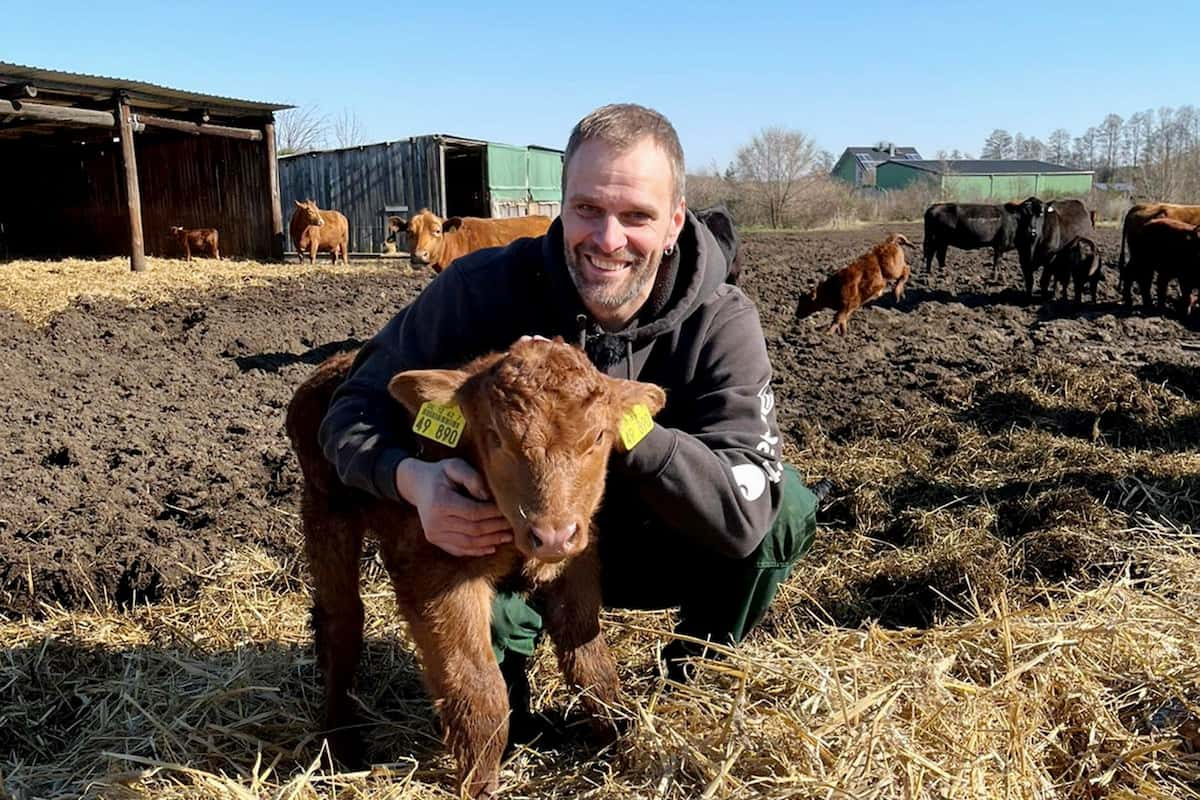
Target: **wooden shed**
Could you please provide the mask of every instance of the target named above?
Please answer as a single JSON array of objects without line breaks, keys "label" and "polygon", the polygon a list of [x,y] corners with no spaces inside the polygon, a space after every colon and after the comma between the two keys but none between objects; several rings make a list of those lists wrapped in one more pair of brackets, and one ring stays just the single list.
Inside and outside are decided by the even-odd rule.
[{"label": "wooden shed", "polygon": [[142,82],[50,70],[0,62],[0,169],[6,188],[0,195],[0,256],[35,258],[129,256],[133,270],[144,268],[145,254],[176,255],[181,251],[168,233],[171,226],[218,228],[223,256],[263,259],[283,257],[283,231],[275,150],[274,113],[290,106],[189,92]]},{"label": "wooden shed", "polygon": [[350,250],[359,253],[379,253],[387,236],[386,219],[389,215],[407,216],[426,207],[440,216],[508,217],[531,214],[558,215],[561,204],[562,151],[536,146],[516,146],[439,134],[358,146],[285,155],[279,158],[279,180],[284,212],[290,217],[294,202],[313,198],[322,209],[336,209],[347,216],[350,226]]}]

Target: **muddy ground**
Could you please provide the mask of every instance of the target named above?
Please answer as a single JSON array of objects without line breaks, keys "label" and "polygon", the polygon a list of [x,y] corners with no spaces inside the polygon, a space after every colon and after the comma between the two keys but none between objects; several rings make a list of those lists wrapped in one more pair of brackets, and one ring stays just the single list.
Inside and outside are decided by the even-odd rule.
[{"label": "muddy ground", "polygon": [[[292,391],[322,358],[364,341],[425,284],[427,276],[399,266],[389,273],[351,278],[316,275],[268,288],[199,296],[147,310],[86,298],[39,329],[0,310],[0,416],[6,424],[0,462],[0,613],[38,613],[41,601],[75,607],[106,602],[125,604],[193,591],[235,541],[254,541],[287,558],[296,555],[297,470],[283,432],[283,413]],[[840,442],[853,441],[860,420],[885,412],[900,415],[955,393],[989,371],[1018,369],[1037,358],[1129,372],[1142,380],[1170,382],[1193,400],[1200,395],[1200,337],[1173,318],[1118,306],[1115,275],[1110,266],[1098,307],[1024,302],[1014,253],[1005,257],[1001,282],[991,281],[990,254],[951,251],[946,274],[927,274],[916,256],[908,294],[899,304],[887,298],[853,316],[847,337],[826,335],[830,311],[794,323],[790,317],[797,294],[883,237],[883,227],[841,232],[751,235],[746,242],[743,287],[758,304],[776,374],[776,393],[783,431],[800,447],[815,429]],[[1104,230],[1099,237],[1108,260],[1116,253],[1116,230]],[[897,226],[913,239],[921,238],[918,226]]]}]

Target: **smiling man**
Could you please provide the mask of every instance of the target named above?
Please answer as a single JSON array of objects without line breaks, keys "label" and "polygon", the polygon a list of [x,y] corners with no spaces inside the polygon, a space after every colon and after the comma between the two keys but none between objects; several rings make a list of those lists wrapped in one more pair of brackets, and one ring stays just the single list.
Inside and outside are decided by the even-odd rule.
[{"label": "smiling man", "polygon": [[[430,543],[464,559],[493,552],[513,537],[477,472],[459,458],[427,463],[412,457],[416,447],[386,389],[389,378],[401,370],[456,365],[489,351],[503,350],[523,335],[562,336],[582,347],[596,366],[612,376],[654,382],[667,390],[667,406],[645,437],[610,461],[608,491],[597,522],[607,606],[680,609],[679,633],[724,643],[737,642],[761,619],[779,584],[812,541],[816,497],[782,461],[765,341],[754,304],[737,288],[723,283],[730,267],[714,237],[685,207],[683,153],[672,125],[655,110],[623,103],[597,109],[574,127],[565,152],[563,211],[545,236],[471,254],[440,275],[364,347],[347,382],[337,391],[321,429],[322,446],[344,482],[384,498],[415,505]],[[493,648],[514,691],[513,708],[519,713],[524,665],[540,632],[540,614],[517,595],[499,591],[494,605]],[[670,676],[685,677],[684,659],[696,650],[675,639],[663,651]]]}]

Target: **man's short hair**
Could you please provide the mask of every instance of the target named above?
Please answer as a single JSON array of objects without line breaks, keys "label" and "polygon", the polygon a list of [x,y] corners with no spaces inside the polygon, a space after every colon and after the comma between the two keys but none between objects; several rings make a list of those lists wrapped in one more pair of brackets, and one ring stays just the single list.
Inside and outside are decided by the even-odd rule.
[{"label": "man's short hair", "polygon": [[576,151],[585,141],[598,140],[619,151],[629,150],[648,135],[668,156],[674,179],[675,201],[683,199],[685,184],[685,169],[683,152],[675,129],[665,116],[654,110],[637,104],[623,103],[603,106],[591,112],[576,124],[570,135],[564,156],[562,182],[565,201],[567,174],[569,165]]}]

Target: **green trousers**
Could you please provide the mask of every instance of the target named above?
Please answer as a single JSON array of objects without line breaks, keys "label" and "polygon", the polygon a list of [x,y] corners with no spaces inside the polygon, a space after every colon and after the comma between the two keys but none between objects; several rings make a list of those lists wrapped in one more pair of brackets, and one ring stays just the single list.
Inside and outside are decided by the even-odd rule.
[{"label": "green trousers", "polygon": [[[795,562],[811,548],[815,531],[816,498],[792,467],[785,464],[780,514],[756,550],[745,558],[735,559],[698,551],[695,543],[674,532],[653,530],[653,521],[599,527],[604,606],[649,610],[679,607],[678,633],[724,643],[738,643],[761,621],[779,586],[788,577]],[[532,656],[542,629],[542,616],[528,600],[514,592],[498,592],[494,600],[491,627],[492,645],[498,661],[503,664],[506,652]]]}]

